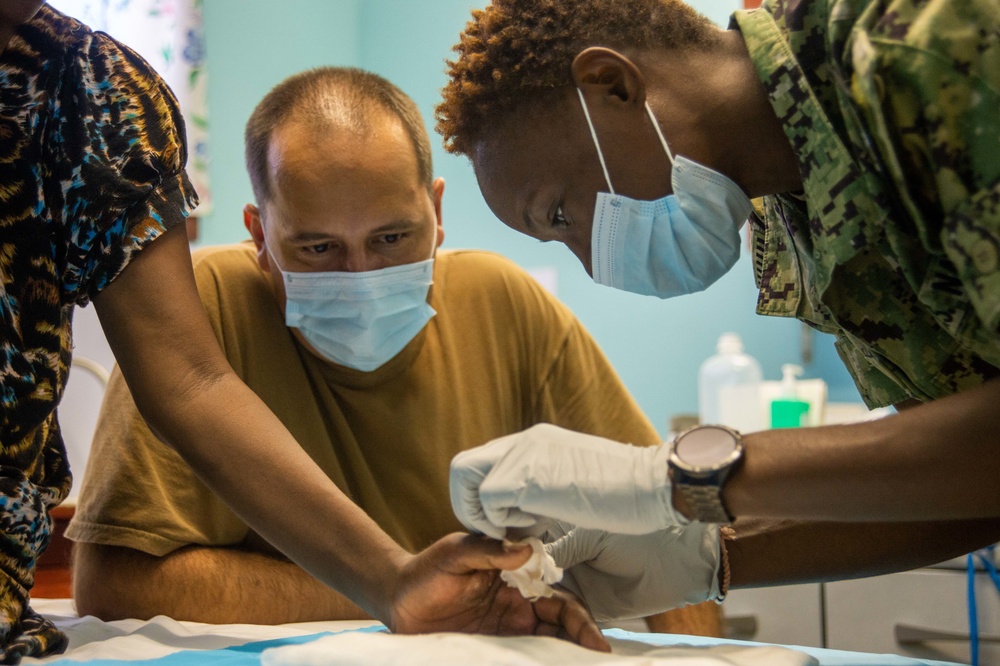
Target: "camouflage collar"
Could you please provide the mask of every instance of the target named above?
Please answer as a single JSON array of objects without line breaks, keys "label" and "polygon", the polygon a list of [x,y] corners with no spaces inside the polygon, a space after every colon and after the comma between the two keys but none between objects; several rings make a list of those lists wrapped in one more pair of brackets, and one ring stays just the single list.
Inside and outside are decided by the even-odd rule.
[{"label": "camouflage collar", "polygon": [[[820,294],[826,291],[835,268],[851,259],[863,248],[877,242],[880,236],[880,221],[887,218],[883,189],[870,164],[860,164],[855,156],[859,152],[853,139],[864,133],[846,87],[835,82],[845,80],[830,54],[825,25],[793,16],[795,10],[783,8],[780,21],[766,9],[736,12],[732,20],[741,31],[751,58],[768,93],[770,101],[799,160],[808,211],[808,228],[771,229],[796,218],[768,215],[766,221],[770,232],[787,234],[792,242],[786,245],[789,251],[810,254],[799,258],[811,263],[809,291]],[[825,81],[836,90],[824,90],[826,100],[836,99],[838,104],[823,106],[803,69],[804,65],[821,70],[812,74],[815,81]],[[814,59],[817,40],[822,41],[827,51],[819,62],[799,62],[807,57],[794,51],[792,44],[810,43]],[[791,23],[810,33],[792,37]],[[850,150],[837,130],[841,126],[850,138]],[[798,304],[788,303],[793,310]]]}]

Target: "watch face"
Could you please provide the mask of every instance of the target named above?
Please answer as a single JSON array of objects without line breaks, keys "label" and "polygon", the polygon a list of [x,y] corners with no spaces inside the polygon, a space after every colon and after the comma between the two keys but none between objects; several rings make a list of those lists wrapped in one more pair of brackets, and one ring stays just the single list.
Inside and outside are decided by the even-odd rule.
[{"label": "watch face", "polygon": [[741,445],[738,435],[726,428],[714,426],[697,427],[682,434],[676,442],[674,452],[677,458],[687,467],[694,469],[714,469],[729,462],[738,455]]}]

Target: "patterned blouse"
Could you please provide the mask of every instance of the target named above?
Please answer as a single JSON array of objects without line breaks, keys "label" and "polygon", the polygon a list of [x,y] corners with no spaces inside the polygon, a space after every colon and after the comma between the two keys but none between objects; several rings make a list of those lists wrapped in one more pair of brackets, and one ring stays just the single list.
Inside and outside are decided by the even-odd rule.
[{"label": "patterned blouse", "polygon": [[1000,67],[1000,18],[996,0],[932,3],[909,0],[767,0],[759,11],[737,12],[734,19],[799,159],[805,197],[782,195],[764,198],[762,215],[752,217],[759,314],[797,317],[837,337],[837,347],[868,406],[877,407],[913,399],[926,402],[974,387],[1000,374]]},{"label": "patterned blouse", "polygon": [[139,251],[172,226],[181,224],[198,199],[184,172],[186,156],[182,118],[173,94],[146,62],[128,48],[45,5],[32,20],[22,25],[0,57],[0,405],[0,641],[5,645],[17,637],[33,578],[34,561],[48,543],[48,509],[61,501],[70,487],[70,475],[55,410],[66,382],[72,348],[71,323],[74,305],[84,305],[110,283]]}]

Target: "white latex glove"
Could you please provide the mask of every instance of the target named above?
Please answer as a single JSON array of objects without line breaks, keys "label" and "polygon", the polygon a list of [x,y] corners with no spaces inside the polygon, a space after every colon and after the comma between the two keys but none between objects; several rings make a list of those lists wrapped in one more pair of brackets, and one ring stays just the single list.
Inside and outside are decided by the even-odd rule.
[{"label": "white latex glove", "polygon": [[539,424],[521,432],[499,438],[479,447],[458,454],[452,461],[450,480],[451,501],[457,518],[470,530],[500,539],[507,537],[507,528],[518,528],[517,534],[541,535],[557,520],[584,527],[626,534],[644,534],[689,522],[673,510],[667,464],[669,447],[637,447],[547,424]]},{"label": "white latex glove", "polygon": [[712,599],[722,601],[718,576],[721,559],[719,526],[695,523],[685,527],[673,527],[646,535],[624,535],[580,528],[560,523],[545,533],[546,549],[564,571],[560,585],[575,594],[584,601],[597,621],[645,617],[671,609]]}]

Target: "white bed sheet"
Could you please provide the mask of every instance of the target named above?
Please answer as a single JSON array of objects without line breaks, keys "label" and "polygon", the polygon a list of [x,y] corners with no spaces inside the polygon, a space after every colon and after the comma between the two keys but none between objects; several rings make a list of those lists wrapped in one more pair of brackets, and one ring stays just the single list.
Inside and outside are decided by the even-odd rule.
[{"label": "white bed sheet", "polygon": [[[79,617],[70,599],[36,599],[31,601],[34,609],[49,618],[69,635],[69,646],[65,654],[43,659],[26,658],[23,664],[45,664],[64,659],[85,662],[102,659],[145,660],[157,658],[188,650],[213,651],[258,641],[316,634],[323,632],[338,632],[379,627],[378,622],[364,621],[311,622],[271,626],[240,624],[216,625],[174,620],[161,616],[148,621],[132,620],[105,622],[93,617]],[[724,644],[743,645],[763,645],[747,642],[663,634],[642,634],[613,629],[605,631],[616,653],[634,655],[654,651],[657,647],[682,645],[709,646]],[[919,660],[893,655],[879,655],[793,646],[786,646],[812,656],[820,666],[949,666],[944,662]]]}]

